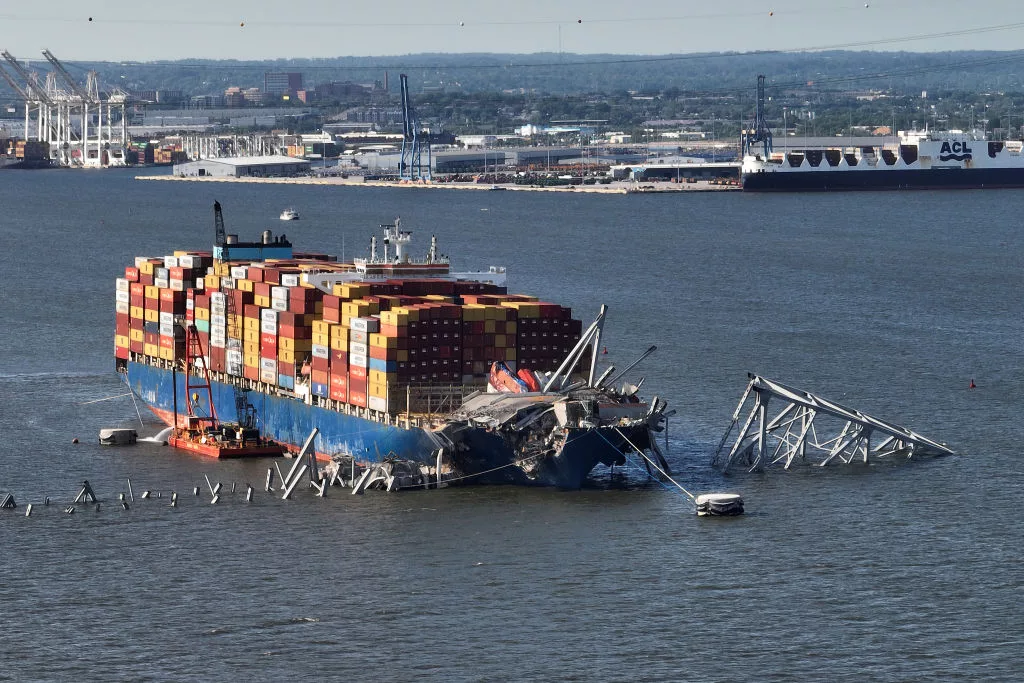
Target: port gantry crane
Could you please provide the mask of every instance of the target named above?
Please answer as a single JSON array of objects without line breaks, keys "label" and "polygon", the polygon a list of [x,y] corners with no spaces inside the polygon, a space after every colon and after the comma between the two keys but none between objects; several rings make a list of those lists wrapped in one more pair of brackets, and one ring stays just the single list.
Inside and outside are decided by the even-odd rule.
[{"label": "port gantry crane", "polygon": [[426,137],[427,160],[425,170],[422,160],[422,146],[418,121],[409,94],[407,76],[403,73],[400,77],[402,108],[403,114],[403,138],[399,171],[400,180],[422,181],[431,179],[431,158],[429,133]]},{"label": "port gantry crane", "polygon": [[[47,49],[42,53],[71,91],[57,90],[53,71],[48,74],[46,88],[39,84],[36,74],[23,67],[12,54],[5,50],[0,54],[25,85],[20,85],[5,71],[0,68],[0,75],[25,103],[25,139],[29,139],[31,115],[35,111],[36,130],[34,136],[36,140],[49,143],[51,155],[62,166],[88,165],[93,166],[125,165],[125,148],[128,139],[125,112],[127,95],[117,89],[105,99],[101,98],[95,72],[89,72],[85,88],[76,82],[61,62]],[[116,111],[120,111],[120,123],[116,133],[112,127]],[[78,156],[72,154],[72,150],[81,150]],[[93,113],[97,120],[93,124]]]},{"label": "port gantry crane", "polygon": [[766,160],[773,150],[772,133],[766,122],[764,114],[765,104],[765,82],[766,78],[764,74],[758,75],[757,86],[757,96],[754,128],[743,131],[741,138],[742,145],[741,156],[751,154],[755,144],[762,143],[763,155]]}]

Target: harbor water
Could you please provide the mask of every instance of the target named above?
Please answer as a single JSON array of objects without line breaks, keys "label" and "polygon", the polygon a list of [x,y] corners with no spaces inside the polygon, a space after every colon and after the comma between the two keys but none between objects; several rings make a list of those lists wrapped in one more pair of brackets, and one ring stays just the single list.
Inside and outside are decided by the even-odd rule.
[{"label": "harbor water", "polygon": [[[1014,680],[1024,648],[1021,409],[1024,404],[1023,191],[752,195],[742,193],[626,196],[136,181],[132,171],[0,173],[0,406],[0,495],[12,493],[20,507],[0,512],[1,680],[265,680],[287,676],[319,680],[837,680]],[[248,239],[267,229],[285,232],[299,249],[365,256],[371,232],[399,215],[423,252],[434,234],[456,270],[506,265],[510,289],[567,305],[585,322],[609,305],[603,361],[623,367],[652,343],[659,351],[631,375],[678,412],[669,422],[667,456],[680,482],[693,492],[742,493],[748,514],[732,519],[697,518],[687,498],[633,470],[615,477],[600,469],[584,490],[473,487],[355,496],[333,488],[323,500],[302,489],[288,502],[262,491],[268,462],[211,462],[150,444],[111,449],[95,443],[100,428],[140,424],[113,368],[114,279],[134,257],[211,246],[215,198],[223,204],[228,232]],[[957,455],[933,460],[722,476],[708,464],[747,383],[753,371],[912,428],[955,449]],[[64,513],[86,478],[104,502]],[[205,477],[224,485],[218,505],[211,505]],[[135,499],[125,511],[117,500],[131,479]],[[277,220],[286,206],[302,213],[298,223]],[[160,427],[144,413],[143,437]]]}]

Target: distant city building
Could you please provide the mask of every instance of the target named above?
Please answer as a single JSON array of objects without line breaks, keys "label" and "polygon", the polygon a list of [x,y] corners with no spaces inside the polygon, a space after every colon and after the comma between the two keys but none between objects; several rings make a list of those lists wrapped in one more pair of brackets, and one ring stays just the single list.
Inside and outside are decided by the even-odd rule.
[{"label": "distant city building", "polygon": [[182,90],[157,90],[155,93],[155,102],[162,104],[179,105],[184,99],[184,95]]},{"label": "distant city building", "polygon": [[304,90],[302,73],[293,72],[265,72],[264,77],[264,85],[263,92],[269,95],[294,95],[299,91]]}]

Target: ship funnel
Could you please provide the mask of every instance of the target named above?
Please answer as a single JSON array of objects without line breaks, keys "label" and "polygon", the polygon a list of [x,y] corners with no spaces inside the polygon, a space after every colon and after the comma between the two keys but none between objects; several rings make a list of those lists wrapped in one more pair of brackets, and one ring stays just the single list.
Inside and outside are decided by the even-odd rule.
[{"label": "ship funnel", "polygon": [[271,230],[265,230],[262,234],[262,240],[263,244],[271,244],[273,241],[273,234]]},{"label": "ship funnel", "polygon": [[238,238],[237,234],[227,234],[225,240],[225,244],[234,244],[238,243]]}]

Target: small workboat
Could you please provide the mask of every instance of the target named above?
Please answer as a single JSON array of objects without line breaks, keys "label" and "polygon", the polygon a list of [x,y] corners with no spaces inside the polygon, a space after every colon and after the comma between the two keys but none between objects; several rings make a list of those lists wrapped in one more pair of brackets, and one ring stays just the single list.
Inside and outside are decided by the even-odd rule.
[{"label": "small workboat", "polygon": [[286,221],[299,220],[300,217],[298,212],[295,209],[290,208],[283,210],[280,216],[280,220]]}]

